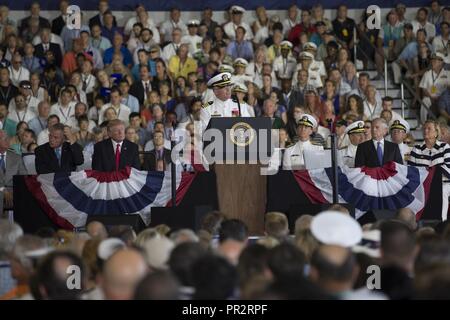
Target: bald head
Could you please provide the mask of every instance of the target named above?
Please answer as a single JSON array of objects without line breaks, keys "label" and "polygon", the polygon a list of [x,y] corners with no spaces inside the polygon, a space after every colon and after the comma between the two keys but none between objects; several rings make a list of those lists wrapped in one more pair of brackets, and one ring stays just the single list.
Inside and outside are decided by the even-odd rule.
[{"label": "bald head", "polygon": [[91,221],[87,226],[87,233],[88,233],[90,237],[100,239],[102,240],[107,238],[108,236],[107,230],[103,224],[97,221]]},{"label": "bald head", "polygon": [[143,257],[138,251],[129,249],[124,249],[117,252],[107,260],[104,269],[102,287],[106,299],[111,300],[128,300],[132,299],[136,287],[140,280],[147,274],[148,270],[147,266]]}]

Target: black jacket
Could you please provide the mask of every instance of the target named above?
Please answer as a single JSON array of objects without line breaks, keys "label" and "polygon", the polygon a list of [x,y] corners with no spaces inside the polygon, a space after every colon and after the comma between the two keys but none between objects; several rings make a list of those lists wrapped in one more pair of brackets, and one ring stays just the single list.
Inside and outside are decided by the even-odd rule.
[{"label": "black jacket", "polygon": [[[96,15],[89,20],[89,28],[92,28],[92,26],[97,25],[101,26],[102,28],[103,24],[101,23],[100,14],[100,13]],[[115,26],[116,28],[117,24],[116,18],[114,15],[113,20],[113,26]]]},{"label": "black jacket", "polygon": [[[59,67],[61,67],[62,61],[62,53],[60,45],[56,43],[49,43],[49,49],[53,54],[55,58],[55,64]],[[35,46],[35,56],[40,59],[44,59],[45,57],[44,45],[42,43]]]},{"label": "black jacket", "polygon": [[52,21],[51,32],[57,35],[61,35],[62,30],[66,24],[66,23],[61,15],[60,15]]},{"label": "black jacket", "polygon": [[36,171],[38,174],[42,174],[60,172],[71,172],[76,171],[76,167],[84,163],[84,159],[82,151],[82,147],[77,143],[71,144],[65,141],[62,146],[61,159],[61,165],[59,165],[54,149],[50,147],[49,143],[40,146],[35,149],[35,161]]},{"label": "black jacket", "polygon": [[384,139],[383,161],[382,165],[379,164],[377,153],[374,144],[373,140],[369,140],[358,145],[355,160],[355,167],[360,167],[364,166],[371,167],[379,167],[385,164],[392,161],[393,161],[403,165],[403,161],[398,145]]},{"label": "black jacket", "polygon": [[[157,156],[156,149],[154,149],[144,155],[144,159],[143,168],[144,171],[156,171]],[[164,169],[165,171],[167,167],[171,162],[171,150],[167,149],[163,150],[164,165]]]},{"label": "black jacket", "polygon": [[[94,153],[92,159],[92,169],[95,170],[105,172],[112,172],[116,170],[115,159],[115,151],[111,139],[107,139],[97,143],[94,146]],[[121,148],[119,170],[129,166],[133,167],[140,170],[140,166],[139,153],[138,145],[127,140],[124,140]]]}]

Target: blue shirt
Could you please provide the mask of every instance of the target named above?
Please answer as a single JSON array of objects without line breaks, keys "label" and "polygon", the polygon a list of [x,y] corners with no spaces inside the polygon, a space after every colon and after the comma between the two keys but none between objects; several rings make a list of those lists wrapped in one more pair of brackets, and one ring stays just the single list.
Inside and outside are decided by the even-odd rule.
[{"label": "blue shirt", "polygon": [[438,108],[441,110],[446,111],[449,115],[450,113],[450,89],[447,89],[440,97],[438,103]]},{"label": "blue shirt", "polygon": [[23,59],[22,66],[26,68],[32,73],[36,72],[40,73],[41,71],[41,65],[40,60],[36,57],[34,56],[30,58],[26,57],[23,57]]},{"label": "blue shirt", "polygon": [[[121,53],[123,57],[123,63],[125,66],[132,65],[133,63],[132,55],[131,54],[129,50],[123,46],[122,45],[121,52]],[[104,64],[111,64],[114,52],[114,47],[113,47],[106,50],[105,51],[103,59]]]},{"label": "blue shirt", "polygon": [[316,44],[318,48],[323,42],[323,41],[319,34],[317,33],[315,33],[311,36],[310,41]]},{"label": "blue shirt", "polygon": [[46,129],[47,127],[47,119],[41,119],[40,117],[36,117],[32,119],[28,122],[28,127],[34,131],[36,136],[38,136],[40,132]]},{"label": "blue shirt", "polygon": [[107,29],[104,25],[101,29],[101,33],[103,37],[107,38],[111,43],[113,43],[113,39],[116,32],[119,33],[121,33],[119,29],[119,28],[113,26],[111,29]]},{"label": "blue shirt", "polygon": [[129,107],[131,111],[131,112],[135,112],[139,113],[140,109],[139,111],[140,107],[139,102],[137,98],[130,94],[129,93],[127,98],[122,98],[122,99],[121,103]]},{"label": "blue shirt", "polygon": [[[418,44],[416,41],[412,41],[414,42],[409,43],[403,50],[399,56],[398,60],[411,60],[415,58],[418,54]],[[430,50],[432,49],[430,45],[430,44],[427,43],[428,46]]]},{"label": "blue shirt", "polygon": [[231,56],[233,60],[237,59],[238,58],[243,58],[249,61],[253,59],[253,49],[252,44],[248,41],[244,41],[239,44],[235,41],[231,41],[233,42],[230,42],[227,48],[227,54]]},{"label": "blue shirt", "polygon": [[[132,67],[131,72],[135,81],[140,81],[140,72],[139,67],[140,69],[140,64],[137,64]],[[149,60],[148,62],[148,66],[150,71],[150,75],[154,77],[155,75],[156,77],[156,64],[154,60]]]}]

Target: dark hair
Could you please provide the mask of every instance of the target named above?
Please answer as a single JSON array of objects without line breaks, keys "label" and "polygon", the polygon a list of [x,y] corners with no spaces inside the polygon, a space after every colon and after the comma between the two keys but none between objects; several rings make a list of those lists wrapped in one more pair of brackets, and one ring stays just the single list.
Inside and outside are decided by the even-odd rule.
[{"label": "dark hair", "polygon": [[134,300],[174,300],[178,299],[179,291],[179,285],[174,276],[170,272],[166,271],[156,271],[145,276],[137,286],[135,291]]},{"label": "dark hair", "polygon": [[284,242],[272,249],[269,254],[268,261],[268,265],[272,273],[276,279],[280,279],[293,278],[303,277],[304,271],[304,267],[306,262],[306,258],[302,251],[294,245],[290,243]]},{"label": "dark hair", "polygon": [[211,254],[207,254],[196,261],[193,266],[194,273],[193,274],[193,282],[195,289],[194,299],[223,300],[231,297],[234,291],[238,278],[236,269],[223,257]]},{"label": "dark hair", "polygon": [[34,297],[38,300],[44,299],[57,300],[75,300],[80,299],[83,288],[83,281],[80,281],[80,288],[69,288],[67,284],[70,273],[66,273],[66,271],[57,270],[57,260],[68,260],[70,265],[79,267],[80,275],[83,276],[85,272],[85,268],[81,259],[73,253],[68,251],[54,251],[45,257],[38,266],[36,273],[32,282],[35,284],[36,288],[44,288],[46,296],[41,296],[41,290],[33,290]]},{"label": "dark hair", "polygon": [[325,246],[321,246],[313,254],[311,260],[311,266],[315,268],[318,273],[320,278],[325,280],[340,281],[347,281],[351,279],[356,263],[355,257],[351,251],[347,249],[347,255],[344,261],[339,264],[339,265],[329,259],[322,251]]},{"label": "dark hair", "polygon": [[419,13],[421,11],[425,12],[426,15],[428,15],[428,9],[424,7],[420,7],[422,8],[419,8],[417,12]]},{"label": "dark hair", "polygon": [[381,224],[380,228],[381,234],[381,239],[380,246],[382,251],[385,256],[390,257],[397,257],[401,258],[410,255],[414,251],[416,243],[415,239],[414,234],[407,225],[401,222],[395,221],[386,221]]},{"label": "dark hair", "polygon": [[132,112],[131,114],[130,112],[129,119],[131,122],[131,118],[132,119],[136,117],[140,117],[140,114],[137,112]]},{"label": "dark hair", "polygon": [[175,247],[171,253],[168,263],[170,269],[174,274],[183,286],[193,286],[193,275],[195,271],[193,267],[197,260],[207,254],[206,248],[199,243],[190,242],[182,243]]},{"label": "dark hair", "polygon": [[246,29],[244,27],[240,26],[239,25],[236,29],[237,32],[237,29],[241,29],[245,35],[246,33]]},{"label": "dark hair", "polygon": [[87,115],[81,115],[78,119],[78,124],[81,124],[81,122],[85,121],[89,123],[89,119],[88,119]]},{"label": "dark hair", "polygon": [[50,120],[56,118],[58,121],[59,124],[60,120],[58,116],[53,114],[54,115],[50,115],[48,118],[48,120]]},{"label": "dark hair", "polygon": [[240,220],[236,219],[230,219],[222,222],[219,231],[219,242],[223,242],[230,239],[242,242],[246,241],[248,237],[248,229],[244,222]]},{"label": "dark hair", "polygon": [[382,101],[393,101],[393,98],[390,96],[386,96],[382,98]]},{"label": "dark hair", "polygon": [[239,276],[240,283],[247,281],[253,276],[263,274],[268,267],[268,263],[270,250],[266,247],[262,245],[258,244],[254,244],[244,248],[239,257],[239,260],[237,268]]}]

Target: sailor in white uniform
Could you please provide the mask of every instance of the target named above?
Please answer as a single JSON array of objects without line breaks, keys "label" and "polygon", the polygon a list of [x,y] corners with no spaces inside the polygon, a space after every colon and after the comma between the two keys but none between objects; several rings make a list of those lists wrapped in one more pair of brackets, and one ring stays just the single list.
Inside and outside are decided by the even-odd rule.
[{"label": "sailor in white uniform", "polygon": [[412,147],[410,147],[406,144],[404,142],[410,130],[410,125],[405,119],[399,119],[394,121],[390,128],[391,141],[398,144],[404,163],[406,163],[409,158],[410,154],[412,150]]},{"label": "sailor in white uniform", "polygon": [[364,136],[365,130],[364,125],[364,121],[356,121],[349,125],[346,129],[345,133],[348,137],[350,142],[348,146],[345,147],[338,150],[338,165],[353,168],[355,167],[355,159],[356,155],[357,147],[360,143],[364,142]]},{"label": "sailor in white uniform", "polygon": [[[248,105],[244,100],[245,97],[248,92],[247,86],[244,85],[244,84],[238,83],[233,87],[232,91],[233,95],[235,95],[237,99],[235,100],[239,101],[240,111],[240,116],[243,117],[255,117],[255,113],[253,108]],[[233,115],[237,114],[236,110],[232,110]]]},{"label": "sailor in white uniform", "polygon": [[297,135],[299,139],[296,144],[286,149],[283,159],[283,170],[300,170],[305,169],[304,155],[303,154],[304,150],[323,150],[323,145],[315,145],[310,141],[310,137],[314,129],[318,126],[316,119],[312,116],[308,114],[304,114],[297,123]]},{"label": "sailor in white uniform", "polygon": [[239,110],[237,103],[231,99],[232,88],[231,75],[230,73],[224,72],[216,75],[209,80],[207,84],[209,88],[211,88],[214,94],[212,99],[204,103],[200,115],[200,119],[202,123],[202,129],[205,130],[212,116],[213,117],[233,117],[233,110]]}]

